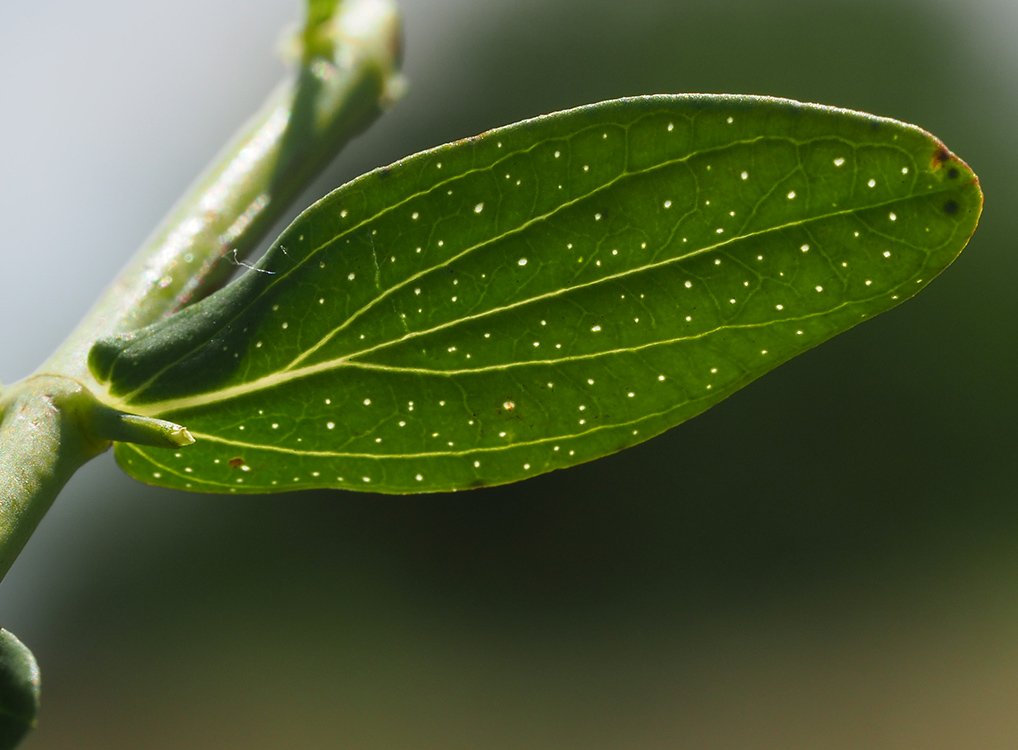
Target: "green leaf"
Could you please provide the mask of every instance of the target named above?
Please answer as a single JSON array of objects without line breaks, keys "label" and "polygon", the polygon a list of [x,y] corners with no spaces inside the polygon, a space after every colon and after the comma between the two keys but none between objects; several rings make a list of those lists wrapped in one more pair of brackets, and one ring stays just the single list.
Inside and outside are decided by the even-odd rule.
[{"label": "green leaf", "polygon": [[386,492],[440,491],[505,483],[596,458],[636,444],[691,418],[788,359],[914,295],[957,256],[975,228],[983,200],[974,174],[932,136],[910,125],[856,113],[762,97],[659,96],[609,102],[526,121],[407,158],[338,189],[294,220],[256,269],[220,293],[159,325],[97,346],[90,361],[117,408],[186,425],[198,443],[176,452],[120,443],[115,455],[128,474],[152,484],[214,492],[265,492],[292,488],[337,487]]},{"label": "green leaf", "polygon": [[0,750],[14,748],[35,725],[40,695],[40,683],[38,666],[32,653],[10,632],[0,629]]}]

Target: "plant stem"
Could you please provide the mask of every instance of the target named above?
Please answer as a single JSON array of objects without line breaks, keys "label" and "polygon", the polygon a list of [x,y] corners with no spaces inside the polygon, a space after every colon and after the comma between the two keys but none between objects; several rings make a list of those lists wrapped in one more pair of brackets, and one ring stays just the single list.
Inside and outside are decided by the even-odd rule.
[{"label": "plant stem", "polygon": [[227,280],[289,206],[291,201],[350,139],[374,120],[392,95],[400,53],[400,22],[392,0],[351,0],[343,4],[335,18],[317,21],[321,28],[313,38],[331,42],[331,46],[316,45],[315,54],[304,53],[297,75],[278,89],[181,200],[68,339],[39,370],[72,376],[91,387],[96,386],[86,366],[88,349],[99,338],[141,328],[212,292]]},{"label": "plant stem", "polygon": [[107,448],[108,442],[98,438],[87,428],[88,413],[96,403],[94,397],[78,383],[70,379],[50,376],[33,376],[5,390],[0,401],[3,417],[0,427],[0,499],[0,579],[5,574],[67,480],[84,463]]},{"label": "plant stem", "polygon": [[305,42],[296,76],[281,86],[182,199],[61,347],[31,376],[0,393],[0,580],[5,574],[64,484],[78,467],[108,448],[111,440],[185,442],[189,436],[180,426],[114,413],[94,397],[102,392],[87,366],[87,353],[97,339],[142,328],[205,296],[226,282],[244,257],[249,255],[302,189],[350,139],[370,123],[393,96],[400,59],[400,20],[393,0],[350,0],[310,18],[301,37]]}]

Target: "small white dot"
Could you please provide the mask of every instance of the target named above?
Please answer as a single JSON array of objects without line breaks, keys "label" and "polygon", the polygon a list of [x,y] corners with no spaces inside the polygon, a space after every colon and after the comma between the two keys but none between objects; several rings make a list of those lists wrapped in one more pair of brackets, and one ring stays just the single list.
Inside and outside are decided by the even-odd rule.
[{"label": "small white dot", "polygon": [[882,254],[884,258],[890,258],[891,256],[891,251],[887,250],[885,250]]},{"label": "small white dot", "polygon": [[833,159],[833,162],[836,167],[840,167],[844,165],[845,163],[845,159],[841,157],[840,157]]},{"label": "small white dot", "polygon": [[520,258],[517,262],[519,266],[526,266],[528,262],[527,258],[523,257],[524,258]]},{"label": "small white dot", "polygon": [[601,332],[602,328],[600,325],[595,325],[591,327],[591,331],[596,333],[597,332]]},{"label": "small white dot", "polygon": [[794,190],[788,192],[787,197],[790,201],[796,198],[796,193]]},{"label": "small white dot", "polygon": [[372,402],[370,398],[365,398],[363,401],[363,405],[366,406],[370,406]]},{"label": "small white dot", "polygon": [[740,175],[740,177],[743,181],[748,180],[749,176],[749,175],[748,171],[742,171]]},{"label": "small white dot", "polygon": [[815,286],[815,290],[818,294],[819,293],[823,292],[823,286],[819,285],[817,285]]},{"label": "small white dot", "polygon": [[336,425],[335,422],[330,421],[326,423],[326,425],[327,429],[332,430],[334,429]]},{"label": "small white dot", "polygon": [[663,204],[664,208],[669,209],[672,205],[672,201],[670,200],[665,200]]},{"label": "small white dot", "polygon": [[475,214],[479,214],[483,211],[484,207],[484,203],[482,202],[477,204],[476,204],[473,210]]},{"label": "small white dot", "polygon": [[870,189],[875,187],[877,183],[875,179],[871,178],[872,179],[868,180],[867,185]]},{"label": "small white dot", "polygon": [[810,249],[810,245],[808,244],[803,244],[800,248],[801,252],[806,253],[808,253]]}]

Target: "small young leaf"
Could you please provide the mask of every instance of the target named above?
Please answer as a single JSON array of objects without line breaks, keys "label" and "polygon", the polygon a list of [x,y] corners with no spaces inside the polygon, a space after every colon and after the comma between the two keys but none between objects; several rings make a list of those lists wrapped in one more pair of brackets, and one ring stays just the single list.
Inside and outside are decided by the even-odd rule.
[{"label": "small young leaf", "polygon": [[14,748],[35,725],[39,703],[40,687],[38,666],[32,653],[9,631],[0,629],[0,750]]},{"label": "small young leaf", "polygon": [[198,443],[175,452],[121,443],[116,450],[120,465],[139,480],[172,487],[215,492],[264,492],[293,488],[338,487],[385,492],[440,491],[510,482],[619,451],[691,418],[787,359],[914,295],[957,256],[975,228],[983,200],[974,174],[932,136],[912,126],[856,113],[768,98],[707,96],[660,96],[614,101],[538,118],[422,153],[353,181],[311,207],[287,229],[256,269],[211,299],[130,337],[101,343],[91,360],[117,408],[186,425]]}]

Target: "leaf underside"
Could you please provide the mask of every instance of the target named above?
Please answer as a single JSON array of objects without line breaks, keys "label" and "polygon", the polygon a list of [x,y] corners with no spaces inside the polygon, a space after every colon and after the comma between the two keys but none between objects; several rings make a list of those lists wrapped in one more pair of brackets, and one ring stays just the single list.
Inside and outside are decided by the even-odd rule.
[{"label": "leaf underside", "polygon": [[974,230],[983,203],[975,175],[936,139],[913,126],[857,113],[769,98],[713,96],[658,96],[615,101],[541,117],[421,153],[346,184],[307,210],[284,232],[255,270],[218,294],[153,327],[96,345],[91,363],[116,407],[184,424],[198,443],[179,452],[119,443],[117,461],[131,475],[150,484],[208,492],[267,492],[298,488],[333,487],[392,493],[451,490],[507,483],[616,452],[688,420],[788,359],[914,295],[957,256]]}]

